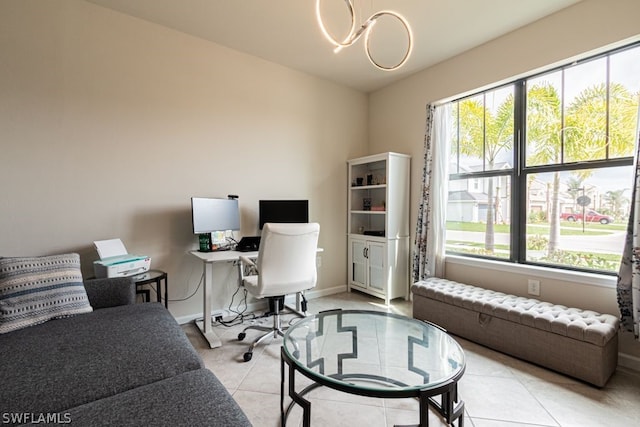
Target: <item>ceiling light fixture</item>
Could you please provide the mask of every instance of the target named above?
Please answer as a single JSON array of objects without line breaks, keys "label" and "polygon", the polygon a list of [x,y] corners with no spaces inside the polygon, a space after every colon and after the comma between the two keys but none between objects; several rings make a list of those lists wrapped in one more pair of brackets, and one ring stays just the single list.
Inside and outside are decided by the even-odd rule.
[{"label": "ceiling light fixture", "polygon": [[[365,37],[365,51],[370,62],[376,67],[385,71],[392,71],[397,69],[404,65],[410,56],[413,45],[413,37],[411,29],[406,19],[401,15],[396,12],[384,10],[377,12],[372,15],[356,30],[356,18],[353,4],[353,0],[344,0],[348,8],[351,15],[351,28],[348,35],[341,41],[336,40],[328,31],[325,26],[321,16],[320,6],[321,0],[316,0],[316,15],[319,27],[322,33],[327,40],[335,46],[334,53],[337,53],[344,48],[353,45],[364,33]],[[397,18],[403,26],[407,34],[408,40],[408,44],[406,52],[400,62],[391,67],[385,66],[375,61],[371,54],[370,47],[370,34],[377,20],[381,17],[386,15]]]}]

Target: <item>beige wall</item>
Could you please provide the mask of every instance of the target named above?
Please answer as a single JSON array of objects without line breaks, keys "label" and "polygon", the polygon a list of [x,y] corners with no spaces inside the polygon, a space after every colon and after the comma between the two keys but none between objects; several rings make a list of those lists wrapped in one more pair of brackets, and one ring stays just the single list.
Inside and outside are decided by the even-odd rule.
[{"label": "beige wall", "polygon": [[[80,252],[85,276],[92,275],[92,261],[97,258],[92,241],[120,237],[132,253],[151,255],[152,266],[169,272],[170,299],[184,299],[196,291],[202,272],[201,264],[186,252],[197,247],[197,238],[191,232],[190,197],[240,195],[243,235],[257,234],[257,205],[260,198],[309,198],[311,220],[321,223],[320,245],[324,247],[318,290],[346,285],[346,159],[367,154],[367,95],[187,35],[78,0],[3,0],[0,4],[0,180],[3,184],[0,224],[0,256],[40,255],[72,251]],[[222,267],[217,272],[216,309],[228,304],[236,283],[232,269]],[[170,311],[178,317],[202,313],[201,288],[190,300],[170,303]]]},{"label": "beige wall", "polygon": [[[370,95],[369,138],[370,152],[379,152],[390,150],[412,154],[412,199],[413,203],[411,223],[415,224],[423,163],[423,149],[425,110],[426,104],[451,98],[549,66],[586,53],[601,50],[606,46],[622,44],[640,38],[640,3],[636,0],[585,0],[569,8],[421,72]],[[575,282],[543,278],[541,282],[542,298],[553,302],[584,307],[618,315],[615,290],[611,287],[587,286]],[[526,296],[527,274],[504,273],[494,270],[448,263],[446,268],[448,277],[474,284]],[[640,358],[640,345],[625,335],[622,339],[621,351]]]},{"label": "beige wall", "polygon": [[[312,220],[320,222],[323,252],[319,291],[344,286],[346,275],[346,165],[347,158],[392,150],[412,154],[412,220],[414,224],[422,163],[425,104],[458,95],[640,35],[640,2],[633,0],[585,0],[570,8],[374,93],[367,95],[137,19],[78,0],[3,0],[0,4],[0,179],[4,185],[0,223],[0,256],[49,254],[76,250],[81,254],[85,277],[92,274],[91,263],[96,257],[92,241],[120,236],[131,252],[152,255],[154,266],[170,273],[170,299],[190,299],[169,304],[173,315],[187,317],[202,311],[199,262],[186,254],[198,244],[191,232],[189,198],[193,195],[223,197],[230,193],[240,195],[243,235],[257,234],[257,201],[261,198],[309,198]],[[615,290],[544,278],[541,295],[548,300],[579,305],[605,312],[615,312]],[[527,275],[503,274],[457,264],[448,267],[450,277],[524,295]],[[235,286],[232,267],[217,269],[216,309],[228,303]],[[624,337],[622,350],[640,357],[640,346]]]}]

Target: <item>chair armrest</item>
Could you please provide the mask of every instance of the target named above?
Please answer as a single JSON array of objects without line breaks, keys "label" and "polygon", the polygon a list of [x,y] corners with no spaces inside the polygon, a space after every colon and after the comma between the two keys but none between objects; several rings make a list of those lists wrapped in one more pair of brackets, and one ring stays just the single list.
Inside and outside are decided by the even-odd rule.
[{"label": "chair armrest", "polygon": [[251,259],[245,256],[240,255],[239,258],[240,262],[239,267],[239,285],[242,286],[245,277],[258,274],[257,264]]},{"label": "chair armrest", "polygon": [[85,281],[84,284],[90,304],[95,309],[105,308],[133,304],[135,303],[135,285],[131,277],[121,277],[119,278],[93,279]]},{"label": "chair armrest", "polygon": [[245,256],[240,255],[239,258],[242,263],[246,265],[244,266],[250,267],[257,268],[257,267],[254,261],[251,259]]}]

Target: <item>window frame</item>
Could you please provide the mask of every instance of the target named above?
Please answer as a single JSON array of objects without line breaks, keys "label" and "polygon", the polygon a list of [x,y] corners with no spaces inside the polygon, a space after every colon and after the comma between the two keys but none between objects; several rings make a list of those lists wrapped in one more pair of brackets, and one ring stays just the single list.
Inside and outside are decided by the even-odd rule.
[{"label": "window frame", "polygon": [[[483,170],[478,172],[459,172],[459,150],[456,150],[458,159],[456,159],[457,173],[449,173],[448,181],[468,179],[468,180],[507,176],[511,177],[511,198],[510,245],[509,258],[460,252],[453,250],[446,250],[446,255],[458,258],[477,258],[485,261],[527,265],[536,268],[548,268],[553,270],[611,276],[616,276],[616,272],[590,269],[558,264],[552,264],[528,260],[526,258],[526,250],[527,240],[525,236],[527,221],[527,178],[531,175],[543,173],[564,172],[585,169],[600,169],[634,165],[634,153],[630,156],[609,158],[609,146],[606,147],[606,159],[586,161],[565,162],[563,150],[560,164],[526,165],[527,81],[559,71],[563,71],[563,91],[564,89],[564,70],[605,57],[607,62],[606,75],[607,90],[610,86],[610,56],[624,51],[640,47],[640,42],[635,42],[630,44],[573,61],[482,90],[447,102],[447,104],[453,105],[470,98],[482,96],[484,100],[487,93],[509,86],[513,86],[514,105],[512,162],[514,167],[509,171],[501,170],[484,170],[486,158],[482,158]],[[607,137],[609,134],[610,112],[607,108],[606,125]],[[562,97],[562,120],[564,126],[564,97]],[[565,144],[564,131],[561,144]],[[459,138],[459,129],[455,138]],[[609,102],[607,94],[607,106]]]}]

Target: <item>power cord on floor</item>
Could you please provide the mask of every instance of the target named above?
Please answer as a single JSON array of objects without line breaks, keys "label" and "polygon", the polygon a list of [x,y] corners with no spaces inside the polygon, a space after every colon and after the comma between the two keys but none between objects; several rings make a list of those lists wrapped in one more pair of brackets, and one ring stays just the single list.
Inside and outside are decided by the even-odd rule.
[{"label": "power cord on floor", "polygon": [[[248,293],[246,289],[242,288],[243,292],[243,296],[234,311],[233,307],[233,302],[241,287],[238,287],[232,296],[228,308],[229,311],[236,314],[234,318],[226,321],[221,318],[215,319],[216,323],[226,327],[230,327],[238,325],[244,323],[245,318],[256,319],[256,317],[254,313],[245,314],[246,310],[248,309],[247,298]],[[244,306],[244,308],[240,311],[240,306]]]}]

